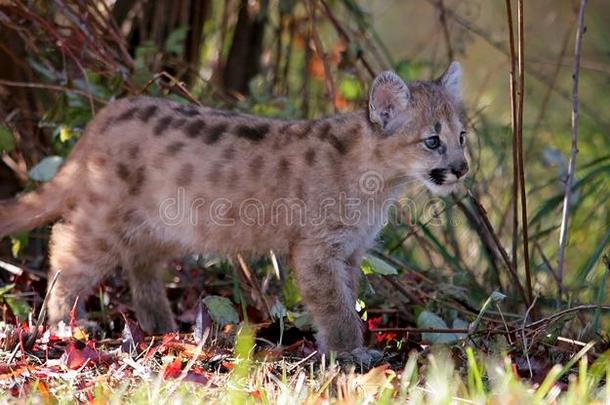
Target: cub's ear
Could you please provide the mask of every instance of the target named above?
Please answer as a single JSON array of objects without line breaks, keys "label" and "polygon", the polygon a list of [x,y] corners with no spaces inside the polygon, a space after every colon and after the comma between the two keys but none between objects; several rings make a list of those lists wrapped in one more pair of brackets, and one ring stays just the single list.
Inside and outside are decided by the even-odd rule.
[{"label": "cub's ear", "polygon": [[439,81],[446,89],[455,102],[461,102],[461,83],[462,71],[461,66],[458,61],[453,61],[439,80]]},{"label": "cub's ear", "polygon": [[406,118],[403,113],[407,108],[409,100],[410,94],[408,87],[402,79],[392,71],[385,71],[378,75],[373,82],[369,94],[369,117],[372,122],[379,125],[385,133],[390,133],[397,129]]}]

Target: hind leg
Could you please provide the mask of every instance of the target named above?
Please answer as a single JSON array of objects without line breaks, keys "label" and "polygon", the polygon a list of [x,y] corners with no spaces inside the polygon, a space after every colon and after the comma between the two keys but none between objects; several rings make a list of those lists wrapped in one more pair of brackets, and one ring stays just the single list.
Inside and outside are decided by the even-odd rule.
[{"label": "hind leg", "polygon": [[53,226],[50,250],[50,265],[49,284],[59,270],[61,271],[53,288],[49,290],[48,311],[48,321],[50,325],[54,326],[61,321],[69,322],[70,318],[70,313],[74,305],[78,301],[76,317],[81,320],[87,317],[84,308],[84,300],[116,266],[117,262],[109,252],[111,244],[103,238],[92,233],[90,226],[84,223],[79,224],[69,223],[58,223]]},{"label": "hind leg", "polygon": [[161,272],[164,262],[168,255],[156,246],[143,246],[137,248],[130,249],[130,253],[123,259],[123,267],[128,277],[131,293],[133,306],[139,323],[146,332],[153,334],[161,334],[171,331],[178,330],[167,298],[164,284],[161,278]]}]

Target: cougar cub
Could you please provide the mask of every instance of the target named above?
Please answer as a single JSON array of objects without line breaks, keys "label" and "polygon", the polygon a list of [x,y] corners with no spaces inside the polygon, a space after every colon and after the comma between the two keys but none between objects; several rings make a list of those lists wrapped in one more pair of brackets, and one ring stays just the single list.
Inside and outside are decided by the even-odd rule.
[{"label": "cougar cub", "polygon": [[460,117],[460,66],[455,61],[438,80],[405,83],[394,72],[386,71],[375,78],[370,89],[368,109],[316,120],[286,121],[181,104],[159,98],[139,97],[114,101],[98,113],[52,181],[14,199],[0,202],[0,237],[58,219],[52,230],[50,249],[51,274],[62,271],[48,301],[49,324],[67,319],[76,299],[90,293],[103,278],[119,266],[126,271],[138,320],[147,332],[162,333],[176,328],[158,271],[166,259],[190,252],[263,255],[272,250],[287,257],[303,298],[317,328],[321,351],[353,352],[366,359],[360,321],[355,306],[362,254],[372,245],[387,216],[388,201],[401,195],[406,179],[419,179],[434,193],[450,193],[469,170],[464,154],[465,132]]}]

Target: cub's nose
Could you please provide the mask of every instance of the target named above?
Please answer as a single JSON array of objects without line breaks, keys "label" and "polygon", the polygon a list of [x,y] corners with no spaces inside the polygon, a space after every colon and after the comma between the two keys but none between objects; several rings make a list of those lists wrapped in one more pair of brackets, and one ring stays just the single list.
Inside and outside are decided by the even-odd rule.
[{"label": "cub's nose", "polygon": [[458,179],[462,177],[469,171],[468,163],[464,160],[458,162],[452,163],[449,166],[451,173],[455,175]]}]

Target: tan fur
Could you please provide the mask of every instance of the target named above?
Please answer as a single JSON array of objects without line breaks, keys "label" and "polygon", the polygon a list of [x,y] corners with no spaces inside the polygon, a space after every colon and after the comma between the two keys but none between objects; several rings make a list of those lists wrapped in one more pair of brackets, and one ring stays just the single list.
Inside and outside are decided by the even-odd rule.
[{"label": "tan fur", "polygon": [[[62,218],[53,228],[51,238],[51,272],[62,271],[49,300],[49,323],[66,320],[77,296],[84,297],[109,273],[120,265],[127,273],[137,316],[145,331],[162,333],[176,327],[157,271],[166,259],[191,252],[262,255],[272,250],[288,257],[304,300],[317,327],[322,350],[350,351],[362,347],[361,321],[354,310],[362,255],[371,247],[387,216],[387,199],[399,197],[407,178],[421,179],[434,191],[449,192],[458,179],[446,186],[428,183],[428,172],[435,168],[446,168],[457,160],[464,162],[458,101],[446,79],[450,72],[438,81],[404,83],[388,72],[373,84],[369,109],[313,121],[283,121],[178,104],[171,101],[145,97],[119,100],[108,105],[90,122],[81,140],[53,181],[34,192],[0,204],[0,236]],[[444,153],[428,150],[421,141],[435,131],[435,125],[445,146]]]}]

